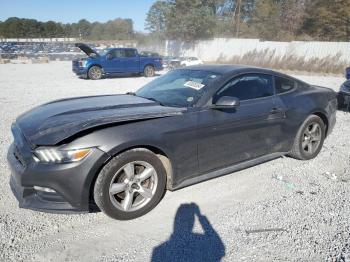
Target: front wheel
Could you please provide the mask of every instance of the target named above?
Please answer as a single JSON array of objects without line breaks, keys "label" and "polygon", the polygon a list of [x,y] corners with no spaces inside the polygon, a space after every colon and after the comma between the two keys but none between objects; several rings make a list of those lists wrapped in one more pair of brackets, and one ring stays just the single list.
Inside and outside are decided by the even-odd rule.
[{"label": "front wheel", "polygon": [[303,160],[307,160],[315,158],[321,150],[324,142],[326,130],[326,126],[321,118],[315,115],[310,115],[304,122],[299,130],[297,134],[291,151],[289,155],[297,159]]},{"label": "front wheel", "polygon": [[134,219],[147,213],[155,207],[159,202],[164,194],[166,182],[166,172],[160,159],[152,152],[146,149],[132,149],[121,154],[113,158],[101,171],[95,183],[94,190],[94,199],[98,207],[106,214],[114,219],[125,220]]},{"label": "front wheel", "polygon": [[96,66],[92,66],[88,71],[88,75],[89,79],[96,80],[101,79],[102,77],[102,69],[100,67]]},{"label": "front wheel", "polygon": [[148,67],[147,65],[144,69],[144,76],[149,77],[153,77],[155,74],[155,70],[153,66],[148,65]]}]

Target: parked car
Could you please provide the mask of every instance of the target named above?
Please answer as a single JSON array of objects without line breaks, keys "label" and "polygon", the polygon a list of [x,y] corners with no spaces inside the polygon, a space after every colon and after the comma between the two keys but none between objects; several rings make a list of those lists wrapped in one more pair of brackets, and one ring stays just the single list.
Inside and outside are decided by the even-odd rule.
[{"label": "parked car", "polygon": [[170,67],[170,62],[174,59],[176,58],[172,56],[164,56],[162,57],[163,59],[163,67],[167,69],[171,68]]},{"label": "parked car", "polygon": [[340,110],[350,111],[350,67],[347,67],[345,71],[345,76],[347,80],[342,84],[338,93],[338,106]]},{"label": "parked car", "polygon": [[8,160],[12,170],[11,187],[22,208],[54,212],[88,212],[96,206],[111,218],[124,220],[136,218],[148,212],[158,204],[166,190],[176,190],[209,179],[223,175],[285,155],[304,160],[315,158],[321,150],[324,140],[332,131],[336,121],[337,100],[335,92],[329,89],[311,85],[286,75],[271,70],[238,66],[208,66],[188,67],[171,71],[149,83],[135,93],[71,98],[54,101],[35,108],[19,116],[12,126],[14,141],[8,151]]},{"label": "parked car", "polygon": [[180,68],[185,66],[181,63],[187,59],[184,57],[173,57],[170,62],[169,65],[169,69],[175,69]]},{"label": "parked car", "polygon": [[199,59],[195,57],[169,57],[166,63],[168,68],[171,69],[181,68],[182,67],[196,65],[200,65],[204,63]]},{"label": "parked car", "polygon": [[341,85],[338,95],[338,105],[340,110],[350,111],[350,79],[346,81]]},{"label": "parked car", "polygon": [[103,75],[114,75],[137,74],[143,74],[147,77],[151,77],[155,75],[155,71],[163,70],[162,62],[162,58],[158,57],[148,57],[140,56],[135,48],[109,48],[99,52],[96,51],[84,44],[79,43],[75,45],[80,48],[88,56],[87,58],[77,59],[72,61],[72,71],[79,76],[83,76],[93,80],[101,79]]},{"label": "parked car", "polygon": [[185,58],[182,62],[181,60],[181,66],[188,66],[199,65],[203,64],[202,60],[201,60],[196,57],[187,57],[189,58]]}]

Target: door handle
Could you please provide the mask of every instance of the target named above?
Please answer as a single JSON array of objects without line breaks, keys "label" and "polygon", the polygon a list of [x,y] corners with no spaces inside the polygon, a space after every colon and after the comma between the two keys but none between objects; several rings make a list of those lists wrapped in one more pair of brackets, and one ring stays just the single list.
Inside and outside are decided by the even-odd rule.
[{"label": "door handle", "polygon": [[284,118],[286,118],[286,113],[284,109],[282,108],[272,108],[270,112],[271,117]]},{"label": "door handle", "polygon": [[272,114],[284,113],[282,112],[284,111],[280,108],[272,108],[270,112]]}]

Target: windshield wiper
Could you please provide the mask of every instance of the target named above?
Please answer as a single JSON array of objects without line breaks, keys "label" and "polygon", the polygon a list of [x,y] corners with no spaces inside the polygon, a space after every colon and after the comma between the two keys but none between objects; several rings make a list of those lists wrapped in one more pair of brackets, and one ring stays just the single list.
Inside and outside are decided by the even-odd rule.
[{"label": "windshield wiper", "polygon": [[151,98],[147,97],[142,97],[144,98],[155,102],[162,106],[164,106],[164,104],[163,103],[159,101],[154,98],[150,97]]},{"label": "windshield wiper", "polygon": [[132,92],[128,92],[125,94],[130,95],[137,96],[143,98],[144,98],[148,100],[150,100],[157,103],[162,106],[163,106],[165,105],[161,102],[155,99],[156,98],[148,97],[138,96],[136,93]]}]

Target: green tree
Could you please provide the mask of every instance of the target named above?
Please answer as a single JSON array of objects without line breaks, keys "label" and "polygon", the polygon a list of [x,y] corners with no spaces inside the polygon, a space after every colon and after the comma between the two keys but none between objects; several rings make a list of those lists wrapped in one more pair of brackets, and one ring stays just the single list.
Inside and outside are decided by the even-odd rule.
[{"label": "green tree", "polygon": [[281,23],[280,19],[281,7],[280,2],[275,0],[261,0],[256,2],[254,9],[252,13],[252,18],[250,24],[252,29],[252,33],[258,37],[267,40],[274,40],[279,39],[281,30]]},{"label": "green tree", "polygon": [[163,37],[166,31],[166,20],[169,14],[170,5],[168,2],[164,1],[156,1],[151,7],[147,14],[146,20],[145,23],[145,29],[158,36]]},{"label": "green tree", "polygon": [[110,40],[114,39],[116,40],[120,40],[131,39],[133,35],[133,23],[131,19],[126,19],[116,18],[118,19],[108,21],[103,27],[103,39]]},{"label": "green tree", "polygon": [[23,19],[23,23],[26,29],[26,37],[40,37],[43,33],[43,27],[42,23],[38,22],[37,20],[31,19]]},{"label": "green tree", "polygon": [[291,40],[295,39],[304,21],[305,15],[305,10],[306,6],[305,4],[305,0],[283,0],[281,3],[281,16],[280,14],[281,20],[282,30],[286,32],[286,38],[290,38]]},{"label": "green tree", "polygon": [[8,38],[22,38],[45,37],[51,38],[62,37],[71,37],[82,38],[88,40],[115,40],[130,39],[134,37],[133,26],[133,21],[130,19],[123,19],[119,18],[109,21],[106,23],[97,23],[99,22],[91,23],[84,19],[80,20],[78,23],[66,24],[59,23],[52,21],[42,22],[32,19],[21,19],[16,17],[12,17],[3,22],[0,22],[0,36]]},{"label": "green tree", "polygon": [[76,28],[79,31],[74,33],[76,34],[78,33],[78,37],[82,38],[83,39],[87,39],[90,33],[91,26],[90,22],[85,19],[80,19],[82,20],[79,20],[76,26]]},{"label": "green tree", "polygon": [[26,29],[23,25],[23,24],[22,20],[16,17],[10,17],[12,18],[8,18],[3,24],[3,31],[4,37],[9,38],[14,38],[25,37],[26,35]]},{"label": "green tree", "polygon": [[215,15],[210,7],[203,5],[203,2],[200,0],[169,0],[168,2],[170,6],[169,12],[167,16],[166,23],[166,36],[170,39],[178,39],[186,41],[191,41],[203,38],[213,37],[216,23],[216,19]]},{"label": "green tree", "polygon": [[320,40],[333,41],[350,41],[350,0],[336,0],[332,1],[324,0],[315,0],[313,1],[309,0],[307,4],[307,17],[304,23],[302,28],[303,32],[315,38]]},{"label": "green tree", "polygon": [[72,27],[70,23],[66,23],[68,24],[63,24],[64,37],[71,37],[72,35]]},{"label": "green tree", "polygon": [[102,40],[103,38],[104,33],[104,29],[103,24],[102,24],[98,22],[94,22],[93,24],[92,22],[91,29],[89,39],[94,40]]},{"label": "green tree", "polygon": [[221,37],[230,37],[235,36],[242,37],[251,37],[252,35],[250,31],[249,23],[251,22],[252,17],[252,13],[255,6],[255,0],[209,0],[206,2],[211,2],[212,10],[215,10],[216,22],[215,35]]},{"label": "green tree", "polygon": [[57,33],[57,24],[53,21],[49,21],[45,23],[44,24],[44,36],[46,37],[53,38],[58,36]]},{"label": "green tree", "polygon": [[0,38],[4,37],[3,28],[3,23],[4,22],[0,21]]}]

